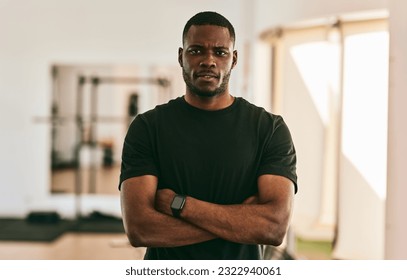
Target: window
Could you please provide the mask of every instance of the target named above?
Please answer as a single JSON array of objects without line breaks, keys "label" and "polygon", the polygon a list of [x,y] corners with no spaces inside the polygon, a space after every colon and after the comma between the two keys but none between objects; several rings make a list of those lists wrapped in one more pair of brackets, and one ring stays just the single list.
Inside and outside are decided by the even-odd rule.
[{"label": "window", "polygon": [[[279,77],[272,81],[273,111],[283,116],[290,128],[297,149],[298,159],[299,193],[296,199],[293,221],[294,233],[306,238],[332,240],[336,238],[335,252],[337,258],[382,258],[384,237],[384,202],[386,194],[387,122],[388,69],[389,39],[386,19],[361,21],[339,21],[331,25],[294,29],[283,29],[278,38],[273,42],[273,77]],[[366,255],[357,255],[362,251]]]}]

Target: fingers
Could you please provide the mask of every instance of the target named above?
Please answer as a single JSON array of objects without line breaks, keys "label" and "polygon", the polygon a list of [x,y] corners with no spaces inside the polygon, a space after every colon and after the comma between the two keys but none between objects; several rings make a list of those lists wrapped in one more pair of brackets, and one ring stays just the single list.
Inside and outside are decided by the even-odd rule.
[{"label": "fingers", "polygon": [[160,189],[156,191],[155,202],[155,209],[159,212],[164,213],[162,214],[172,215],[172,212],[170,206],[175,194],[175,192],[170,189]]},{"label": "fingers", "polygon": [[252,195],[254,196],[251,196],[244,200],[242,204],[258,204],[259,200],[257,195]]}]

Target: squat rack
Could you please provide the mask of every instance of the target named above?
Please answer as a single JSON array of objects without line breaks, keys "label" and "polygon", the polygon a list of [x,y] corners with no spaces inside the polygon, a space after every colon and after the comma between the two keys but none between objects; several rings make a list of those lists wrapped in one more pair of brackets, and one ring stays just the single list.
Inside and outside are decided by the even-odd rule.
[{"label": "squat rack", "polygon": [[[96,193],[96,186],[97,168],[95,160],[97,144],[97,122],[113,122],[118,121],[118,118],[110,117],[102,117],[98,116],[97,104],[98,98],[98,87],[102,84],[142,84],[140,83],[155,85],[165,89],[168,89],[170,85],[170,80],[163,78],[149,78],[127,77],[108,77],[88,76],[79,75],[77,81],[76,104],[76,112],[75,116],[76,126],[76,143],[74,153],[75,179],[75,204],[76,218],[81,218],[81,207],[80,196],[83,190],[82,179],[82,172],[80,164],[80,152],[84,144],[89,144],[91,148],[91,159],[89,179],[89,187],[90,193]],[[91,83],[90,96],[91,100],[90,105],[90,130],[89,141],[85,141],[84,137],[85,131],[85,124],[83,108],[84,90],[84,85]],[[137,115],[137,108],[133,108],[132,114]]]}]

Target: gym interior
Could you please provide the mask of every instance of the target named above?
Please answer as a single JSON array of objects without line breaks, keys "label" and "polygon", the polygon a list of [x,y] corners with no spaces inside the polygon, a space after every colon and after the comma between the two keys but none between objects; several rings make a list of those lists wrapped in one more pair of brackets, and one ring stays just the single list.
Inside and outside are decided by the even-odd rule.
[{"label": "gym interior", "polygon": [[307,0],[241,0],[205,1],[189,0],[51,1],[0,0],[0,135],[0,260],[28,259],[89,260],[142,259],[145,248],[131,248],[122,225],[118,185],[123,141],[128,127],[135,116],[184,94],[185,88],[177,58],[184,23],[195,13],[208,10],[217,11],[229,19],[236,29],[236,48],[239,54],[238,66],[232,72],[230,83],[232,93],[283,117],[289,126],[297,150],[298,192],[295,197],[293,213],[288,233],[282,246],[270,249],[270,259],[332,260],[368,260],[407,259],[407,224],[404,215],[407,211],[404,177],[407,160],[406,92],[407,50],[407,2],[398,0],[342,1]]}]

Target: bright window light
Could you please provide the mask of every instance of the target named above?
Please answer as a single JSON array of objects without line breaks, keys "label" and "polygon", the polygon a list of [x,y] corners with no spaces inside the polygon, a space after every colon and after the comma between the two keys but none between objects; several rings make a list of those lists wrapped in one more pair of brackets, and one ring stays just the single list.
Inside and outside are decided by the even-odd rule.
[{"label": "bright window light", "polygon": [[383,31],[359,34],[346,37],[345,44],[343,117],[342,152],[360,173],[379,197],[384,200],[386,196],[387,138],[387,109],[388,87],[388,32]]}]

